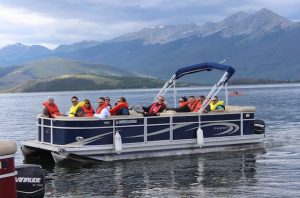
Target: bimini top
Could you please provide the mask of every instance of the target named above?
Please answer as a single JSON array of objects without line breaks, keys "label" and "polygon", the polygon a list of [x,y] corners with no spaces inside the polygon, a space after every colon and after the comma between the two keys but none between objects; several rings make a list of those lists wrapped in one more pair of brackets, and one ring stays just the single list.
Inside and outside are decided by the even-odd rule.
[{"label": "bimini top", "polygon": [[185,75],[194,73],[199,72],[206,71],[210,71],[213,69],[227,71],[228,73],[227,79],[225,80],[225,84],[229,79],[233,74],[234,74],[235,70],[233,67],[225,65],[218,63],[200,63],[202,64],[197,64],[181,68],[176,71],[175,75],[176,75],[175,79],[178,79]]}]

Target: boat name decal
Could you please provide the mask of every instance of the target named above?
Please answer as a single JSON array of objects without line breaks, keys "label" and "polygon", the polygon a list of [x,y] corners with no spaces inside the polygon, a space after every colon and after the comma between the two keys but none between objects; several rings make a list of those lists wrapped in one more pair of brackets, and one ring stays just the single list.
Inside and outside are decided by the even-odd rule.
[{"label": "boat name decal", "polygon": [[240,128],[237,124],[231,123],[208,123],[210,124],[205,124],[201,126],[202,128],[207,127],[213,127],[213,130],[218,133],[215,133],[213,134],[217,136],[222,135],[226,135],[224,134],[230,135],[238,131]]},{"label": "boat name decal", "polygon": [[104,121],[103,124],[106,125],[110,125],[112,123],[109,121]]},{"label": "boat name decal", "polygon": [[39,183],[41,182],[41,178],[29,177],[16,177],[16,182],[21,183]]},{"label": "boat name decal", "polygon": [[214,127],[214,130],[226,130],[230,128],[227,126],[217,126],[219,127]]},{"label": "boat name decal", "polygon": [[137,120],[118,120],[117,119],[116,124],[137,124]]}]

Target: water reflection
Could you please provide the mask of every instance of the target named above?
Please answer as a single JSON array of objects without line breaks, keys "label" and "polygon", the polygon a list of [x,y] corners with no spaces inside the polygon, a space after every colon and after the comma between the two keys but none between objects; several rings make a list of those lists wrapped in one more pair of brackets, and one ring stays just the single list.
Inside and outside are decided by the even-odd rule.
[{"label": "water reflection", "polygon": [[56,165],[51,169],[46,169],[47,185],[46,196],[50,197],[62,195],[66,197],[81,196],[107,196],[134,197],[139,196],[146,197],[161,196],[190,197],[202,195],[205,196],[218,196],[222,194],[226,188],[235,189],[235,187],[245,185],[255,185],[256,181],[256,156],[264,152],[263,150],[258,150],[254,151],[230,152],[215,154],[207,154],[161,158],[145,159],[106,163],[88,164],[75,164],[65,167]]}]

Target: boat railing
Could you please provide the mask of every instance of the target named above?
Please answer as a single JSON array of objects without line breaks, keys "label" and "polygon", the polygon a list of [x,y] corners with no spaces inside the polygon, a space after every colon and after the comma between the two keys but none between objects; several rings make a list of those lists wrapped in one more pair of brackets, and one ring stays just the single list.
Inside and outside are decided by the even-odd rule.
[{"label": "boat railing", "polygon": [[[164,140],[173,141],[175,126],[180,125],[184,126],[191,125],[195,128],[201,127],[210,123],[223,123],[232,122],[240,126],[241,135],[243,135],[244,127],[244,122],[247,121],[254,120],[254,116],[255,108],[248,106],[227,106],[227,110],[224,112],[212,112],[205,114],[197,112],[191,112],[179,113],[172,111],[167,111],[162,113],[158,116],[154,116],[144,117],[139,114],[133,115],[111,116],[102,120],[98,118],[90,117],[79,117],[71,118],[62,116],[55,118],[38,117],[39,136],[38,141],[52,144],[63,145],[67,145],[72,142],[55,143],[54,136],[63,133],[67,133],[71,135],[73,131],[77,134],[73,139],[75,142],[82,136],[88,132],[84,130],[95,131],[92,133],[105,133],[114,134],[120,130],[124,130],[130,132],[130,130],[138,130],[140,135],[139,136],[143,134],[143,142],[148,142],[147,136],[152,133],[148,130],[152,127],[158,127],[158,130],[164,130],[168,128],[169,134],[169,138]],[[210,121],[211,119],[204,118],[207,116],[217,116],[218,120]],[[78,130],[83,130],[78,134]],[[99,132],[103,129],[105,132]],[[220,116],[224,116],[222,120]]]}]

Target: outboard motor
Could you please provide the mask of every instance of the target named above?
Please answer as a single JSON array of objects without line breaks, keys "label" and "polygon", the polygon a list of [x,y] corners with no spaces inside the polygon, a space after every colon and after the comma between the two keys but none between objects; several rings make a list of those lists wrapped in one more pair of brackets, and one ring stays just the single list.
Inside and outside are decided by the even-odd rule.
[{"label": "outboard motor", "polygon": [[17,173],[16,180],[17,198],[39,198],[44,197],[45,191],[45,179],[44,172],[41,167],[40,165],[30,164],[26,164],[22,165],[16,166]]},{"label": "outboard motor", "polygon": [[254,133],[257,134],[264,134],[265,132],[265,122],[262,120],[254,120]]}]

